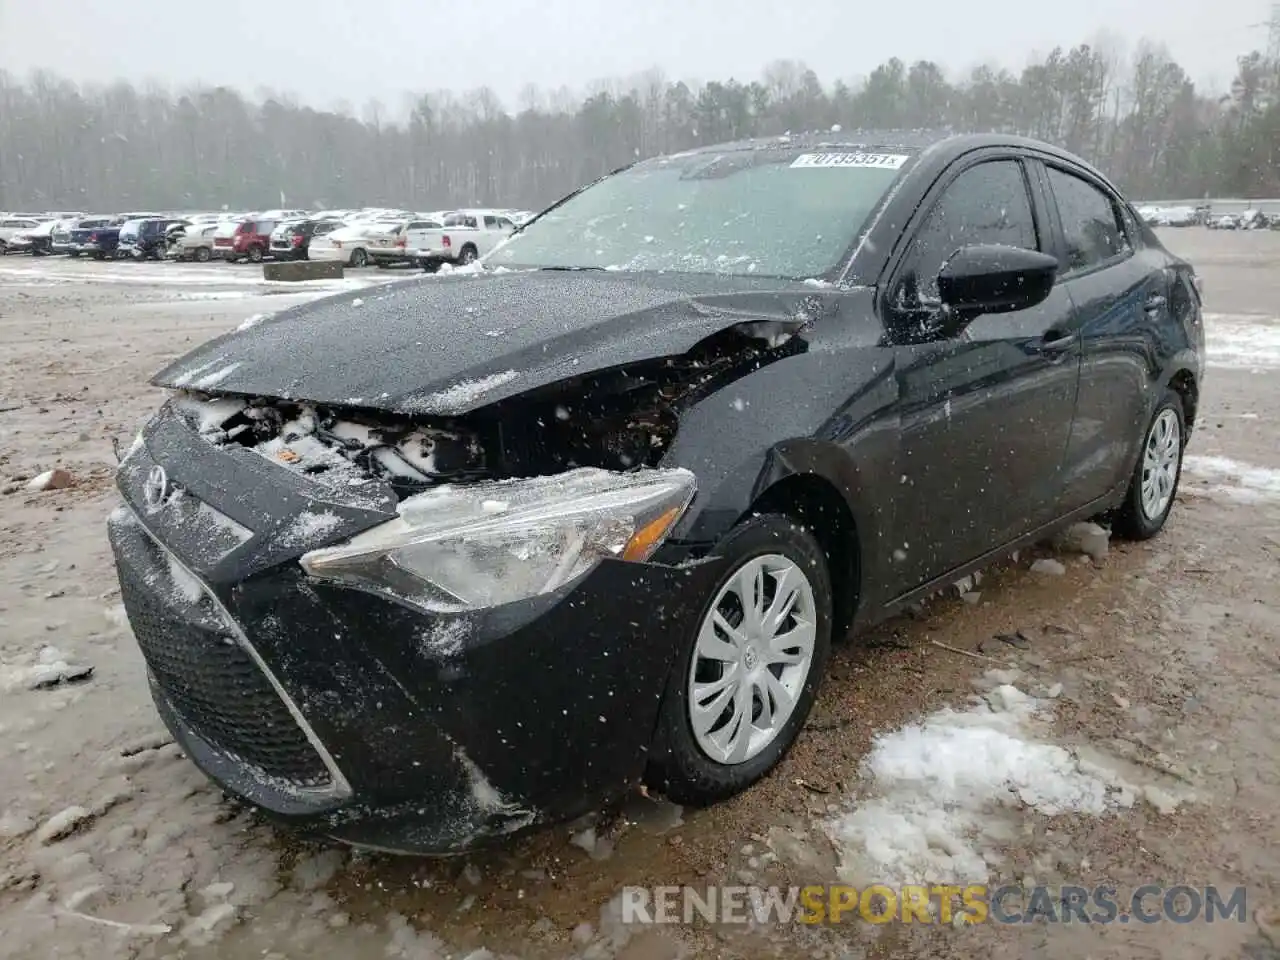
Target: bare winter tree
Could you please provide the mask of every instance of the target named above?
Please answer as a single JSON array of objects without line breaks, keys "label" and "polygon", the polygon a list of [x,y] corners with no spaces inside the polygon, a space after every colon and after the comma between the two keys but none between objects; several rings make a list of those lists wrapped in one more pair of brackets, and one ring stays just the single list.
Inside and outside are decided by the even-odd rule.
[{"label": "bare winter tree", "polygon": [[1095,162],[1135,196],[1280,195],[1280,65],[1255,52],[1239,58],[1233,89],[1220,97],[1204,95],[1163,48],[1143,41],[1127,59],[1117,38],[1103,36],[1094,43],[1052,51],[1015,74],[993,65],[978,66],[957,82],[934,62],[889,59],[861,80],[827,87],[805,63],[783,59],[768,65],[759,81],[717,80],[699,84],[668,80],[660,70],[593,84],[587,96],[526,86],[513,114],[490,89],[406,94],[398,111],[376,102],[314,110],[281,91],[258,90],[253,99],[224,86],[173,90],[117,84],[79,87],[44,71],[21,79],[0,72],[0,209],[198,208],[381,204],[427,210],[470,204],[540,207],[582,184],[641,157],[737,138],[842,126],[846,132],[897,127],[1016,132],[1059,143]]}]

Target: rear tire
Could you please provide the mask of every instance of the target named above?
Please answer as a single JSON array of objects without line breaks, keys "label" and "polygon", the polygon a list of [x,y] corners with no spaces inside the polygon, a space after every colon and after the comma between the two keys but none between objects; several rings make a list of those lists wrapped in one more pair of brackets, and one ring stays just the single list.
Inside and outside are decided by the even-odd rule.
[{"label": "rear tire", "polygon": [[1123,539],[1144,540],[1152,538],[1162,530],[1175,502],[1181,471],[1186,438],[1185,414],[1181,397],[1174,390],[1166,390],[1144,432],[1139,458],[1123,502],[1112,517],[1112,532]]},{"label": "rear tire", "polygon": [[[739,794],[771,771],[792,747],[812,707],[829,655],[833,604],[832,585],[824,551],[812,533],[787,515],[768,514],[753,518],[729,533],[715,548],[715,554],[728,560],[726,572],[713,588],[691,632],[678,651],[661,704],[655,746],[646,781],[675,802],[702,807]],[[751,615],[748,602],[759,612]]]},{"label": "rear tire", "polygon": [[368,257],[365,250],[358,248],[353,251],[350,260],[350,265],[354,268],[362,268],[368,265]]},{"label": "rear tire", "polygon": [[478,252],[474,246],[467,245],[462,248],[458,259],[460,264],[465,266],[474,262],[478,257]]}]

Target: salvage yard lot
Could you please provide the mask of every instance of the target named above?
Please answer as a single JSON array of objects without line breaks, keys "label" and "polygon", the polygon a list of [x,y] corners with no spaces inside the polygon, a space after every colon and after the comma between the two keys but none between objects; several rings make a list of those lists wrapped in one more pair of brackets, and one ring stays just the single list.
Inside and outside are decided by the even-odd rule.
[{"label": "salvage yard lot", "polygon": [[[145,381],[169,360],[257,315],[333,290],[388,281],[386,274],[362,270],[307,290],[263,283],[255,268],[57,261],[0,262],[0,773],[0,957],[405,957],[463,957],[480,948],[516,957],[832,956],[1159,957],[1280,957],[1280,933],[1266,924],[1280,900],[1280,603],[1280,449],[1275,380],[1280,371],[1280,233],[1165,230],[1167,245],[1196,264],[1205,281],[1209,370],[1177,508],[1164,535],[1143,545],[1116,544],[1100,559],[1060,553],[1066,573],[1031,573],[1029,555],[988,572],[968,597],[946,596],[835,651],[817,706],[797,747],[770,779],[731,803],[699,813],[638,796],[620,815],[525,840],[509,848],[446,861],[394,859],[301,842],[230,804],[166,741],[148,695],[142,661],[122,618],[104,527],[112,507],[113,440],[125,446],[161,398]],[[625,928],[616,921],[617,895],[625,885],[820,884],[825,881],[1137,885],[1151,883],[1248,888],[1246,923],[981,927],[965,930],[846,923],[837,928]],[[71,472],[73,487],[33,493],[25,481],[57,465]],[[66,666],[95,669],[77,684],[38,685]],[[1011,688],[1039,699],[1034,718]]]}]

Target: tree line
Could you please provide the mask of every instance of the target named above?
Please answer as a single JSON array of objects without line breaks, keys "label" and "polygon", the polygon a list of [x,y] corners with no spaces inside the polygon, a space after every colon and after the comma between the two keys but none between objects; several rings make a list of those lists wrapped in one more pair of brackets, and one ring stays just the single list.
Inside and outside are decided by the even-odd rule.
[{"label": "tree line", "polygon": [[600,82],[584,97],[526,87],[515,110],[506,109],[491,89],[413,95],[395,119],[380,102],[323,111],[266,91],[252,99],[228,87],[80,86],[44,71],[22,79],[0,72],[0,209],[195,209],[382,205],[422,210],[474,205],[540,208],[590,180],[638,158],[741,138],[842,127],[842,131],[933,128],[1025,134],[1061,145],[1096,163],[1134,197],[1280,196],[1280,65],[1255,52],[1240,57],[1229,94],[1201,92],[1163,47],[1145,41],[1123,58],[1105,43],[1054,50],[1018,72],[983,65],[954,80],[935,62],[889,59],[859,82],[826,84],[801,62],[776,61],[755,82],[715,81],[699,84],[669,80],[657,69],[626,81]]}]

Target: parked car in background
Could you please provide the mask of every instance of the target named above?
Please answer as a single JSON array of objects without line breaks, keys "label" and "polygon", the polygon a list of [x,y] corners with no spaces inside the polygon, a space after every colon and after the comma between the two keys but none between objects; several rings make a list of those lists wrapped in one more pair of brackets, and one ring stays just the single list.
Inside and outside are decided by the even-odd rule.
[{"label": "parked car in background", "polygon": [[25,217],[10,215],[0,215],[0,255],[8,254],[10,245],[16,235],[25,234],[39,226],[41,221],[33,217]]},{"label": "parked car in background", "polygon": [[116,252],[120,257],[131,256],[134,248],[138,233],[144,220],[139,218],[129,220],[120,225],[117,239]]},{"label": "parked car in background", "polygon": [[219,224],[213,223],[193,224],[173,238],[166,251],[167,258],[183,261],[194,261],[204,263],[213,259],[215,239],[221,228]]},{"label": "parked car in background", "polygon": [[[443,226],[442,220],[420,219],[396,222],[376,223],[367,235],[369,259],[380,269],[395,265],[414,265],[420,260],[417,251],[430,243],[429,231],[440,230]],[[385,232],[377,229],[386,226]]]},{"label": "parked car in background", "polygon": [[103,216],[87,216],[59,221],[52,235],[52,253],[57,254],[68,254],[72,256],[79,256],[79,252],[75,247],[73,236],[74,231],[82,226],[90,227],[106,225],[110,218]]},{"label": "parked car in background", "polygon": [[189,221],[179,218],[152,218],[138,222],[127,246],[124,241],[124,230],[121,234],[121,244],[122,252],[137,259],[162,259],[166,255],[171,231],[176,227],[184,228],[189,225]]},{"label": "parked car in background", "polygon": [[46,256],[52,253],[54,232],[62,221],[56,220],[48,220],[25,232],[16,234],[10,245],[12,250],[15,243],[34,256]]},{"label": "parked car in background", "polygon": [[376,234],[386,229],[386,221],[364,221],[360,222],[350,222],[322,236],[314,237],[309,247],[309,260],[335,260],[353,267],[364,267],[370,262],[368,253],[370,232]]},{"label": "parked car in background", "polygon": [[446,263],[466,265],[489,253],[516,229],[516,224],[505,213],[489,210],[463,210],[449,213],[440,228],[426,230],[420,233],[420,245],[413,250],[416,262],[430,272]]},{"label": "parked car in background", "polygon": [[600,810],[645,784],[680,804],[707,805],[738,794],[773,770],[805,728],[833,643],[1080,519],[1106,515],[1115,537],[1153,538],[1174,509],[1184,451],[1196,421],[1206,358],[1199,282],[1190,264],[1166,250],[1107,179],[1083,160],[1047,144],[1005,135],[846,140],[826,134],[707,147],[638,163],[568,196],[495,251],[466,282],[423,278],[390,285],[369,303],[355,291],[292,307],[245,330],[221,336],[166,366],[150,382],[176,392],[144,429],[117,472],[124,505],[108,522],[124,607],[145,660],[155,705],[184,755],[231,794],[316,833],[379,849],[448,854]]},{"label": "parked car in background", "polygon": [[230,263],[246,260],[256,263],[261,262],[269,253],[272,232],[276,226],[276,221],[267,219],[253,218],[240,221],[229,235],[215,234],[214,254]]},{"label": "parked car in background", "polygon": [[88,228],[83,220],[71,233],[72,255],[87,254],[99,260],[112,258],[117,255],[121,230],[127,222],[159,216],[155,213],[143,212],[121,214],[106,219],[106,223]]},{"label": "parked car in background", "polygon": [[273,258],[281,260],[304,260],[309,258],[309,251],[312,240],[318,236],[323,236],[342,226],[340,221],[332,219],[307,218],[288,220],[279,223],[271,234],[270,253]]}]

